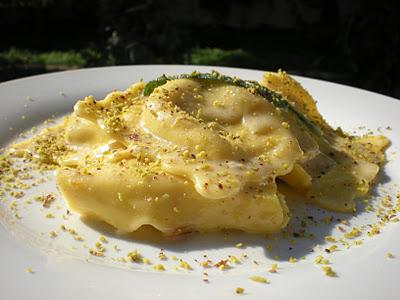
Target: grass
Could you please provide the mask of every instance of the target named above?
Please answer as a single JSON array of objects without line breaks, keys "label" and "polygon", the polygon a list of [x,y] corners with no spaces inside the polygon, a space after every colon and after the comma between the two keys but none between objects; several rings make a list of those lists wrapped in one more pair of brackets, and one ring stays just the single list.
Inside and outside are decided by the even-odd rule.
[{"label": "grass", "polygon": [[[12,66],[21,65],[28,65],[53,66],[58,66],[66,68],[75,68],[100,65],[109,65],[110,63],[104,63],[102,55],[96,50],[86,48],[81,50],[55,51],[39,52],[31,50],[12,47],[6,51],[0,52],[0,64]],[[241,49],[226,50],[219,48],[195,48],[187,51],[189,52],[187,63],[191,64],[204,65],[240,66],[244,65],[246,66],[251,65],[257,61],[256,57]]]},{"label": "grass", "polygon": [[19,49],[13,47],[0,53],[0,60],[3,64],[10,65],[16,65],[20,64],[25,65],[59,66],[74,68],[79,67],[84,67],[90,65],[94,61],[100,60],[101,56],[99,53],[91,49],[83,49],[79,51],[72,50],[68,51],[60,51],[38,52],[25,49]]},{"label": "grass", "polygon": [[206,65],[210,65],[233,66],[239,66],[245,64],[249,65],[249,62],[252,62],[256,59],[252,55],[242,49],[225,50],[220,48],[196,48],[191,51],[189,58],[189,64]]}]

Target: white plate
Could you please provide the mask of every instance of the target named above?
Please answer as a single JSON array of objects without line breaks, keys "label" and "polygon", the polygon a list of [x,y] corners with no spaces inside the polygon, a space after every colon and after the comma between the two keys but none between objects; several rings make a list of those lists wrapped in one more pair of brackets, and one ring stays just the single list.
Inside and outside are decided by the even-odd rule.
[{"label": "white plate", "polygon": [[[108,227],[81,221],[75,214],[64,220],[60,217],[65,211],[63,200],[59,196],[48,210],[35,203],[24,206],[23,199],[19,200],[21,220],[14,219],[8,206],[11,199],[0,202],[0,216],[3,226],[0,226],[0,298],[5,299],[179,299],[189,297],[193,299],[228,299],[242,296],[234,293],[235,287],[244,287],[246,298],[265,299],[296,297],[294,299],[350,299],[373,298],[398,299],[397,285],[400,274],[400,246],[399,223],[390,223],[374,238],[362,237],[363,245],[340,251],[333,255],[323,254],[332,261],[332,266],[338,276],[334,278],[327,277],[313,261],[319,250],[316,244],[321,244],[322,253],[325,247],[324,236],[331,234],[338,236],[342,235],[335,220],[330,224],[321,223],[318,227],[308,226],[308,231],[315,233],[315,240],[297,239],[297,245],[291,245],[291,238],[277,240],[237,233],[204,235],[190,235],[176,241],[145,241],[114,235]],[[3,146],[11,142],[18,133],[38,124],[56,113],[61,114],[70,112],[74,103],[86,95],[93,95],[100,100],[113,89],[123,89],[139,79],[150,80],[164,73],[169,74],[216,69],[223,73],[257,81],[262,75],[261,71],[217,67],[179,66],[156,65],[101,68],[72,71],[32,77],[0,84],[0,138]],[[363,133],[367,129],[356,129],[361,125],[369,129],[382,128],[382,133],[390,138],[392,143],[387,152],[389,160],[382,173],[380,186],[390,194],[395,194],[400,175],[400,165],[397,154],[400,141],[400,102],[392,98],[350,87],[312,79],[296,77],[318,101],[320,111],[332,125]],[[172,269],[177,262],[170,259],[162,263],[168,268],[165,272],[155,272],[150,265],[113,262],[111,258],[125,255],[128,250],[138,249],[154,263],[159,262],[158,255],[161,247],[168,256],[175,255],[190,263],[194,269],[190,271]],[[209,274],[209,283],[203,282],[203,270],[194,260],[203,260],[204,253],[215,262],[232,254],[238,256],[245,252],[248,258],[244,262],[224,271],[212,268],[206,270]],[[332,215],[336,218],[348,218],[353,225],[363,225],[376,222],[374,213],[361,212],[352,217],[324,212],[308,207],[306,213],[319,218]],[[96,258],[90,255],[84,243],[93,246],[99,236],[100,232],[109,239],[105,258]],[[51,180],[35,190],[29,190],[25,199],[44,192],[55,191],[55,183]],[[85,238],[84,242],[74,241],[70,234],[62,232],[59,228],[61,223],[74,228]],[[261,284],[247,280],[251,275],[261,275],[269,278],[270,284]],[[279,272],[275,274],[268,273],[269,266],[275,262],[279,264]],[[59,236],[52,240],[48,235],[49,230],[56,230]],[[294,264],[287,262],[290,255],[301,260]],[[50,211],[57,217],[49,220],[43,216]],[[116,243],[122,249],[118,254],[111,248]],[[234,247],[240,241],[246,246],[241,249]],[[391,251],[396,257],[392,259],[385,257]],[[30,274],[25,271],[27,267],[32,267],[34,273]],[[274,245],[273,251],[266,250],[269,243]],[[376,199],[383,192],[375,191]],[[385,130],[388,125],[394,130]]]}]

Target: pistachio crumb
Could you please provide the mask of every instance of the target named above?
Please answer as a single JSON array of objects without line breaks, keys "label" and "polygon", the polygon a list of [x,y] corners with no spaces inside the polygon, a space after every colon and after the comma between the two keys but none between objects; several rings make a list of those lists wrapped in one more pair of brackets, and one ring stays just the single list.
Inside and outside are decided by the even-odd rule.
[{"label": "pistachio crumb", "polygon": [[89,253],[94,256],[100,257],[104,257],[104,253],[96,250],[94,249],[89,249]]},{"label": "pistachio crumb", "polygon": [[105,236],[101,235],[99,238],[100,241],[104,243],[108,243],[108,241]]},{"label": "pistachio crumb", "polygon": [[273,263],[268,271],[271,273],[277,273],[278,266],[275,262],[274,265]]},{"label": "pistachio crumb", "polygon": [[348,239],[351,239],[357,237],[361,235],[361,230],[356,227],[354,227],[351,231],[344,234],[344,237]]},{"label": "pistachio crumb", "polygon": [[336,239],[332,236],[325,236],[324,240],[325,238],[325,241],[330,242],[336,242]]},{"label": "pistachio crumb", "polygon": [[320,255],[316,257],[314,261],[314,263],[318,264],[322,264],[325,265],[329,264],[329,260],[324,258],[322,255]]},{"label": "pistachio crumb", "polygon": [[235,293],[238,294],[243,294],[245,290],[243,289],[245,288],[238,287],[235,289]]},{"label": "pistachio crumb", "polygon": [[160,264],[157,264],[153,266],[153,269],[157,271],[165,271],[165,269],[164,265]]},{"label": "pistachio crumb", "polygon": [[324,272],[326,276],[332,277],[336,277],[336,274],[330,266],[322,266],[321,268]]},{"label": "pistachio crumb", "polygon": [[240,242],[236,244],[235,247],[238,248],[243,248],[243,244],[244,243]]},{"label": "pistachio crumb", "polygon": [[210,266],[211,260],[206,260],[201,262],[200,261],[200,266],[204,268],[209,268]]},{"label": "pistachio crumb", "polygon": [[147,264],[148,265],[152,264],[150,260],[147,258],[142,258],[142,260],[143,264]]},{"label": "pistachio crumb", "polygon": [[132,262],[140,262],[142,260],[142,256],[141,255],[138,251],[139,250],[136,250],[129,252],[127,255],[128,260]]},{"label": "pistachio crumb", "polygon": [[259,283],[269,283],[269,282],[266,278],[262,276],[255,275],[248,278],[251,280]]},{"label": "pistachio crumb", "polygon": [[162,260],[167,260],[168,258],[165,254],[164,252],[160,252],[158,256],[159,259]]},{"label": "pistachio crumb", "polygon": [[240,260],[235,256],[234,255],[230,255],[229,258],[229,260],[231,263],[240,264]]},{"label": "pistachio crumb", "polygon": [[181,259],[180,259],[179,263],[179,267],[180,267],[187,270],[192,270],[191,266],[186,262]]},{"label": "pistachio crumb", "polygon": [[390,252],[388,252],[386,256],[388,257],[386,258],[395,258],[394,254],[393,254]]}]

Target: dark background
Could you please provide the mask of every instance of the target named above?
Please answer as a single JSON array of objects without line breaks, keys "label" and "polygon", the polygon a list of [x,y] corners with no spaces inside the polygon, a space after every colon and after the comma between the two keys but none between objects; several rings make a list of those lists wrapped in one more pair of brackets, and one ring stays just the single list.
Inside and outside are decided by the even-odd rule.
[{"label": "dark background", "polygon": [[56,0],[0,0],[0,81],[47,72],[85,67],[132,64],[199,64],[233,66],[269,70],[284,69],[291,73],[343,83],[400,98],[400,12],[395,1],[356,1],[334,0],[321,1],[311,0],[304,1],[296,0],[221,0],[206,1],[196,0],[142,0],[134,1],[112,0],[95,1],[83,0],[78,1]]}]

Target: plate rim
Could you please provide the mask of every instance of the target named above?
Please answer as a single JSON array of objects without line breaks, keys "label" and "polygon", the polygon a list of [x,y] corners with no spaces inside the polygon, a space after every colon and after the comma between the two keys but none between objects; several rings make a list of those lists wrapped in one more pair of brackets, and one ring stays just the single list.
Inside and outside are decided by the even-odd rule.
[{"label": "plate rim", "polygon": [[[75,73],[97,71],[102,71],[108,69],[126,69],[138,67],[140,68],[147,67],[154,68],[161,67],[182,68],[180,67],[188,68],[192,67],[197,68],[210,68],[227,69],[232,71],[237,70],[249,71],[262,72],[276,72],[268,70],[239,67],[235,67],[214,65],[201,65],[179,64],[138,64],[136,65],[127,65],[105,66],[82,68],[60,71],[56,71],[48,73],[33,75],[23,77],[0,82],[0,88],[10,84],[16,84],[31,80],[38,79],[45,79],[48,77],[53,77],[67,75]],[[385,97],[388,100],[393,100],[399,102],[400,100],[394,97],[358,87],[350,85],[327,80],[318,78],[305,76],[301,75],[295,75],[289,72],[287,73],[292,76],[299,79],[320,81],[321,82],[350,88],[376,95]]]}]

